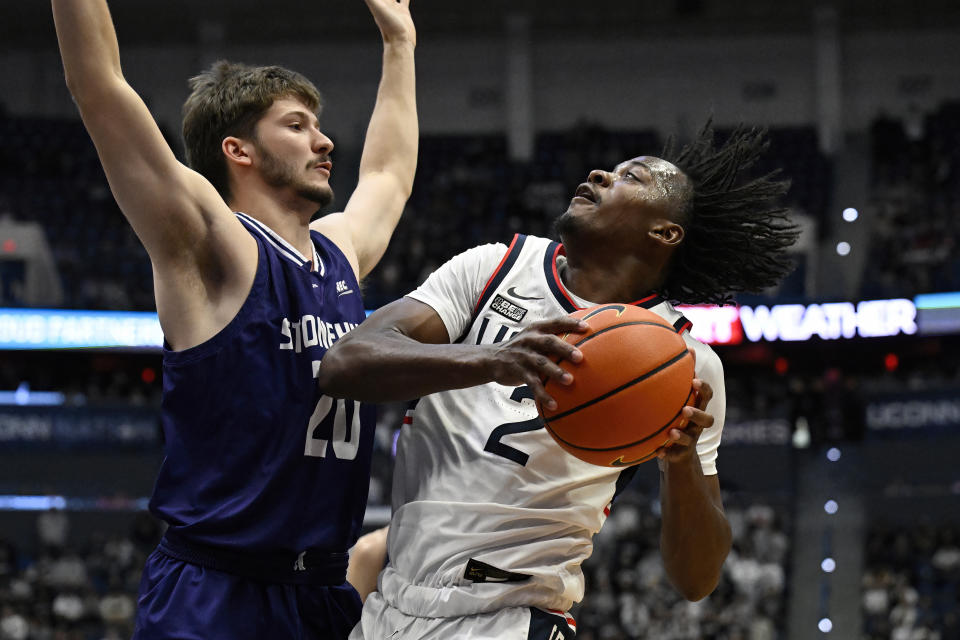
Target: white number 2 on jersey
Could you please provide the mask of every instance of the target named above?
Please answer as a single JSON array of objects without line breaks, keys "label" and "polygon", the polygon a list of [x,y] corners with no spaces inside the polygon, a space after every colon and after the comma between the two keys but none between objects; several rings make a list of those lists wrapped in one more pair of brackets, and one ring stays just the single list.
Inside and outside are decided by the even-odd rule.
[{"label": "white number 2 on jersey", "polygon": [[[334,456],[341,460],[353,460],[358,453],[360,433],[360,415],[359,406],[352,400],[338,400],[325,396],[321,396],[308,423],[304,455],[325,458],[328,447],[328,439],[316,437],[315,433],[320,425],[332,419],[332,437],[329,443],[333,449]],[[313,362],[313,377],[317,379],[320,361]],[[349,439],[347,437],[347,415],[351,415]]]}]

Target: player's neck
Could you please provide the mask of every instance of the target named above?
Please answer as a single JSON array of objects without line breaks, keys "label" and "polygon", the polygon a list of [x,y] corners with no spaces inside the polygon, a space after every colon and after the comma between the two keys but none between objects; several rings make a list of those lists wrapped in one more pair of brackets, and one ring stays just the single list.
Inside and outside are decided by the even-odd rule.
[{"label": "player's neck", "polygon": [[634,254],[605,255],[601,252],[595,255],[583,256],[576,252],[571,253],[568,246],[565,267],[558,270],[563,284],[573,293],[579,297],[599,304],[618,302],[630,302],[643,298],[651,292],[656,291],[662,282],[661,271]]},{"label": "player's neck", "polygon": [[312,259],[312,244],[309,232],[310,219],[317,209],[317,205],[298,198],[287,201],[277,198],[274,192],[248,191],[238,194],[230,203],[231,208],[247,214],[263,223],[289,243],[308,259]]}]

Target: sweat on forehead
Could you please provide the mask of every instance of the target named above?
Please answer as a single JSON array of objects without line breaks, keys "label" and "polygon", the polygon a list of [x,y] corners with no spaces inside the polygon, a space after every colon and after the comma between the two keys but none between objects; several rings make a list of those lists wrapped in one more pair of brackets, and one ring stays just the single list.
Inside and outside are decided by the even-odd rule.
[{"label": "sweat on forehead", "polygon": [[660,158],[649,156],[640,156],[621,163],[615,168],[615,172],[619,173],[634,167],[638,167],[648,172],[660,191],[665,195],[675,195],[682,198],[689,197],[692,185],[689,177],[675,165]]}]

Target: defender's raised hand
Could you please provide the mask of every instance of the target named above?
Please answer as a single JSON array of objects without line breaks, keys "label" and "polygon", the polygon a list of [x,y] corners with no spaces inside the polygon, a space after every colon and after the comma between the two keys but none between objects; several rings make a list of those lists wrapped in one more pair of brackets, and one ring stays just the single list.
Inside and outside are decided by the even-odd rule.
[{"label": "defender's raised hand", "polygon": [[384,42],[408,41],[416,45],[416,30],[409,10],[410,0],[365,0],[383,36]]}]

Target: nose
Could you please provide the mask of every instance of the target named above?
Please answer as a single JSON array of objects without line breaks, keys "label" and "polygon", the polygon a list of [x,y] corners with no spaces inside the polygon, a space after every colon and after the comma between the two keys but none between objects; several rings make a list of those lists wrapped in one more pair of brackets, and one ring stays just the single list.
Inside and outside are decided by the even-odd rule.
[{"label": "nose", "polygon": [[612,182],[610,174],[608,172],[600,170],[592,170],[588,176],[588,182],[605,187],[609,186]]},{"label": "nose", "polygon": [[333,141],[320,131],[316,130],[315,134],[312,141],[312,150],[316,153],[325,155],[330,153],[334,147]]}]

